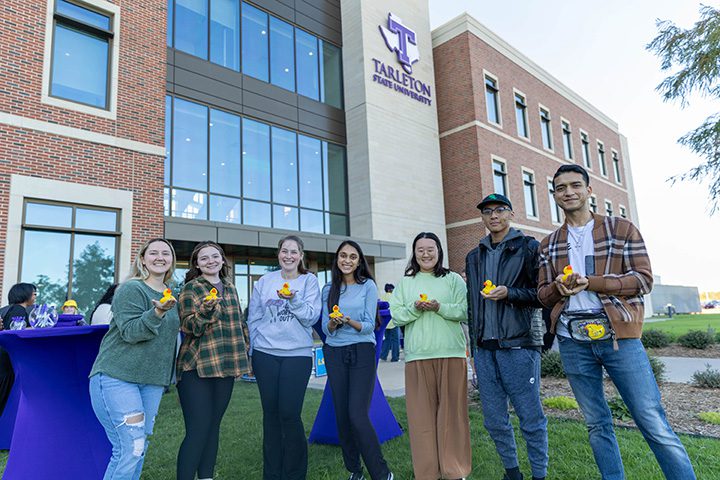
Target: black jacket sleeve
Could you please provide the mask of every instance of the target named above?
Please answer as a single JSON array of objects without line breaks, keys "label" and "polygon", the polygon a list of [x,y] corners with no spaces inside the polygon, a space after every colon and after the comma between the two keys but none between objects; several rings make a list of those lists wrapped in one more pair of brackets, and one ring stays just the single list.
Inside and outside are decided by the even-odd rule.
[{"label": "black jacket sleeve", "polygon": [[508,302],[520,306],[528,306],[538,308],[542,307],[537,296],[537,283],[539,267],[539,242],[531,237],[525,237],[523,248],[524,260],[524,287],[508,287]]}]

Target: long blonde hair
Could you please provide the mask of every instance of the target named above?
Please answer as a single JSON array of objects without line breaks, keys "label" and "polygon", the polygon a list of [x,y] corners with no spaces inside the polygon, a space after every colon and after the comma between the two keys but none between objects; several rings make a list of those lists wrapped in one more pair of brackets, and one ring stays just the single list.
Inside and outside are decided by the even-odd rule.
[{"label": "long blonde hair", "polygon": [[166,283],[172,278],[176,265],[176,256],[175,251],[171,243],[163,238],[157,237],[147,240],[141,247],[138,252],[132,265],[128,280],[134,279],[145,280],[150,276],[148,271],[143,264],[142,261],[149,245],[155,242],[163,242],[168,246],[172,254],[172,261],[171,268],[164,274],[163,282]]}]

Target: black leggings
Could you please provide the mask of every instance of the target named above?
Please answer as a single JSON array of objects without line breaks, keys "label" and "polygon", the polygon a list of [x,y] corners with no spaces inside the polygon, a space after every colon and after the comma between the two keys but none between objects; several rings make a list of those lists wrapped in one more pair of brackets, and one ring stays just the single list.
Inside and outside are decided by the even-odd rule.
[{"label": "black leggings", "polygon": [[263,480],[305,480],[307,473],[307,441],[301,417],[303,402],[312,367],[312,357],[285,357],[273,355],[254,350],[252,355],[253,369],[257,380],[263,411]]},{"label": "black leggings", "polygon": [[196,472],[199,479],[212,478],[214,471],[218,449],[220,427],[221,421],[230,401],[234,385],[234,377],[216,378],[200,378],[195,370],[183,372],[177,388],[184,419],[186,434],[178,453],[177,464],[177,480],[194,480]]}]

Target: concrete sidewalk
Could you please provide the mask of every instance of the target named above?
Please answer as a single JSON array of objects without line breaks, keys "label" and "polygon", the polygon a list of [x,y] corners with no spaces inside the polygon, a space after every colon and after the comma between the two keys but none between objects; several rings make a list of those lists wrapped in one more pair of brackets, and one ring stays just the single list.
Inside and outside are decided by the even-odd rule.
[{"label": "concrete sidewalk", "polygon": [[708,363],[713,369],[720,370],[720,359],[700,358],[676,357],[657,357],[666,365],[666,381],[678,383],[690,383],[692,379],[693,374],[698,371],[704,371]]}]

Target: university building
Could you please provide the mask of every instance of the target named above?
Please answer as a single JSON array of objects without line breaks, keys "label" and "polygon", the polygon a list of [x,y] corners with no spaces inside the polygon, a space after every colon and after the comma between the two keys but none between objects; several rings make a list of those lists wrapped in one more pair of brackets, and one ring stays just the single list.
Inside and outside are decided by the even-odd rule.
[{"label": "university building", "polygon": [[491,191],[505,191],[515,204],[517,226],[540,238],[563,221],[548,194],[547,179],[561,163],[576,162],[590,166],[598,211],[636,218],[626,144],[615,123],[476,21],[464,15],[431,32],[427,4],[410,0],[388,3],[375,0],[179,0],[113,3],[103,0],[8,0],[3,6],[0,53],[0,276],[3,304],[12,285],[23,280],[39,285],[41,301],[57,303],[72,295],[87,310],[110,284],[125,279],[137,248],[150,237],[165,236],[177,247],[180,281],[195,242],[211,239],[225,247],[244,306],[256,279],[275,265],[277,241],[288,233],[298,233],[305,242],[307,261],[324,284],[335,247],[348,235],[359,242],[372,264],[379,283],[396,282],[403,273],[413,237],[420,231],[436,231],[447,246],[451,268],[461,269],[465,254],[483,234],[475,204]]}]

